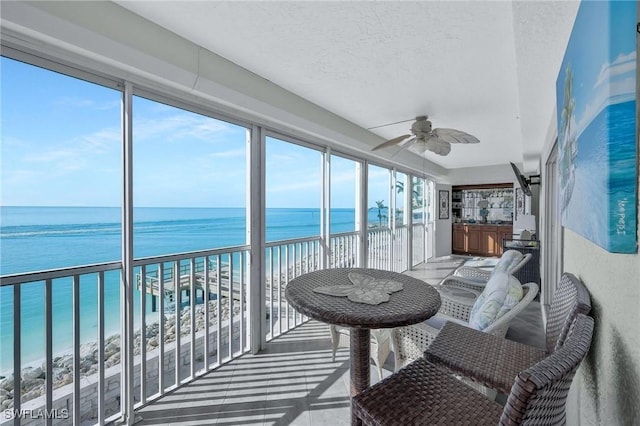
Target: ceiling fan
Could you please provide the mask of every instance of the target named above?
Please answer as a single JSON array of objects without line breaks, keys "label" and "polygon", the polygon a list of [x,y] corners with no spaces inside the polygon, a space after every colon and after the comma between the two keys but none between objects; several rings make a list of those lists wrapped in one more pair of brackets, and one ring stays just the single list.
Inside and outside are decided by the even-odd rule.
[{"label": "ceiling fan", "polygon": [[[440,155],[444,156],[448,155],[451,150],[451,143],[461,143],[465,144],[472,143],[480,143],[477,138],[467,133],[455,129],[441,128],[432,129],[432,124],[426,115],[417,117],[411,127],[411,134],[403,135],[389,140],[373,148],[372,151],[395,145],[399,145],[401,148],[397,153],[412,146],[417,144],[419,152],[423,153],[428,150]],[[376,126],[375,128],[380,127],[384,126]]]}]

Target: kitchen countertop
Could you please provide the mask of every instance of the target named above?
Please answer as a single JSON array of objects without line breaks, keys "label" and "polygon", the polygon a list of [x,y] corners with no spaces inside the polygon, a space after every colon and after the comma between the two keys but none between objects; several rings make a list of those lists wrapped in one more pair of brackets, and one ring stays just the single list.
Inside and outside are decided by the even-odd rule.
[{"label": "kitchen countertop", "polygon": [[459,226],[461,225],[478,226],[493,226],[510,227],[514,225],[511,223],[502,223],[498,224],[486,223],[481,223],[475,222],[477,223],[457,222],[452,223]]}]

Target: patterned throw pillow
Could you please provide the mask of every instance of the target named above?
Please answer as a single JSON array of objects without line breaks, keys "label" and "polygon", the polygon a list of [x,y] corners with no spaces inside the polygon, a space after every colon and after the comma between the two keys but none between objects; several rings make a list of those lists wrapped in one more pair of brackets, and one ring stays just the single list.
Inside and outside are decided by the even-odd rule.
[{"label": "patterned throw pillow", "polygon": [[476,301],[470,314],[469,321],[470,327],[479,330],[483,330],[505,314],[517,304],[523,298],[523,292],[521,284],[515,277],[505,272],[496,272],[490,279],[485,288]]}]

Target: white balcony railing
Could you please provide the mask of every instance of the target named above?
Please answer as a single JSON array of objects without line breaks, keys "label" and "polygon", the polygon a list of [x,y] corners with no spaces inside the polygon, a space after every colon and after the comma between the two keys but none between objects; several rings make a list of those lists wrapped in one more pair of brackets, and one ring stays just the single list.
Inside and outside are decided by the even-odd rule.
[{"label": "white balcony railing", "polygon": [[367,261],[367,266],[371,268],[391,270],[391,244],[392,236],[390,228],[383,227],[381,228],[377,228],[369,229],[367,235],[368,244]]},{"label": "white balcony railing", "polygon": [[358,261],[360,253],[359,234],[358,232],[344,232],[346,233],[332,234],[330,241],[330,251],[331,255],[330,260],[330,268],[356,267],[359,266]]},{"label": "white balcony railing", "polygon": [[284,292],[288,281],[302,274],[319,269],[320,261],[320,237],[308,237],[267,243],[265,256],[266,272],[265,289],[266,297],[265,301],[267,322],[266,339],[269,341],[300,324],[306,319],[289,305],[285,298]]},{"label": "white balcony railing", "polygon": [[[115,262],[0,277],[0,286],[12,288],[13,305],[12,324],[2,324],[13,328],[13,372],[22,372],[1,379],[0,407],[16,414],[26,411],[44,413],[44,417],[31,418],[4,415],[0,421],[23,425],[38,424],[54,424],[106,423],[122,415],[123,389],[133,380],[134,409],[139,407],[249,351],[251,315],[249,300],[253,297],[249,284],[249,245],[139,259],[133,262],[134,285],[138,295],[134,315],[134,377],[121,380],[125,375],[121,359],[125,359],[121,334],[124,326],[119,304],[123,291],[121,262]],[[307,319],[290,307],[284,296],[286,283],[298,275],[325,267],[359,267],[361,248],[359,231],[333,234],[327,245],[329,251],[323,263],[322,238],[314,237],[271,242],[265,244],[264,277],[265,336],[270,340],[301,324]],[[408,269],[409,229],[405,225],[395,229],[379,228],[367,230],[367,266],[401,272]],[[26,325],[20,303],[26,285],[44,287],[44,362],[34,366],[21,365],[24,351],[21,332]],[[54,294],[64,287],[72,290],[72,348],[65,352],[54,348],[54,332],[58,327],[54,315]],[[412,265],[424,258],[424,225],[414,225]],[[92,303],[95,308],[95,337],[86,342],[86,311]],[[86,286],[95,286],[97,299],[88,301],[80,297]]]},{"label": "white balcony railing", "polygon": [[412,236],[411,240],[412,248],[412,259],[411,268],[421,263],[426,261],[426,229],[424,223],[412,224]]},{"label": "white balcony railing", "polygon": [[[108,304],[106,295],[114,290],[106,291],[105,286],[117,287],[116,296],[121,295],[121,263],[110,263],[2,277],[1,286],[13,286],[13,301],[14,371],[22,371],[21,375],[13,374],[11,392],[2,392],[0,404],[12,414],[3,416],[2,422],[14,417],[14,424],[52,424],[52,418],[36,417],[32,413],[51,413],[49,417],[68,418],[63,424],[77,424],[91,422],[102,424],[120,415],[123,344],[119,335],[106,335],[106,321],[117,321],[108,328],[122,329],[119,302]],[[236,247],[141,259],[134,261],[135,284],[138,290],[145,289],[145,297],[138,297],[138,307],[134,323],[135,334],[134,385],[134,398],[136,408],[248,351],[248,276],[247,272],[248,246]],[[22,329],[21,290],[24,285],[45,285],[45,350],[43,366],[24,368],[21,364],[22,343],[20,338]],[[57,325],[54,321],[52,295],[59,288],[71,282],[73,301],[73,347],[68,354],[53,355],[53,331]],[[80,302],[80,287],[97,285],[97,335],[95,341],[81,343],[82,311],[88,308]],[[30,413],[25,418],[19,413]]]}]

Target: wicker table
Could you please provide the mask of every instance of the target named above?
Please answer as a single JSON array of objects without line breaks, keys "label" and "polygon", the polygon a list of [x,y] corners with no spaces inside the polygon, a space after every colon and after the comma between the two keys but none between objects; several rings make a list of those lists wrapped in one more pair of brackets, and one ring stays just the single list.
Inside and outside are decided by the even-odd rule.
[{"label": "wicker table", "polygon": [[[433,316],[440,307],[440,296],[432,286],[420,280],[398,273],[374,269],[350,268],[338,268],[317,271],[302,275],[289,282],[285,292],[286,298],[291,305],[303,314],[320,321],[350,328],[350,374],[351,382],[350,393],[352,397],[367,388],[370,383],[370,329],[391,328],[409,325],[421,322]],[[391,280],[403,283],[403,290],[392,293],[389,301],[374,305],[350,301],[347,297],[341,297],[318,293],[312,290],[317,287],[336,285],[353,285],[347,275],[351,272],[367,275],[379,280]],[[352,424],[359,424],[356,418],[352,414]]]}]

